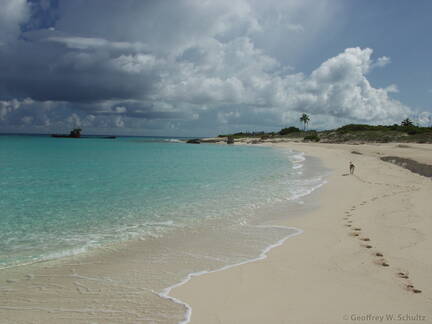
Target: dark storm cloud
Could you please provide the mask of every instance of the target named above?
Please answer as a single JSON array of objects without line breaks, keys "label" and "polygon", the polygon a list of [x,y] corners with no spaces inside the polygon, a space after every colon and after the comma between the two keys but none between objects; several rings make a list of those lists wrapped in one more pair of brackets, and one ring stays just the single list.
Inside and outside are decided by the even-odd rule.
[{"label": "dark storm cloud", "polygon": [[28,7],[30,8],[31,14],[32,19],[30,19],[25,23],[21,27],[22,31],[45,29],[52,28],[55,24],[59,17],[59,0],[28,0]]},{"label": "dark storm cloud", "polygon": [[0,96],[4,98],[24,98],[28,97],[41,101],[51,100],[58,101],[84,102],[111,99],[143,98],[151,89],[152,85],[158,81],[157,73],[150,71],[137,75],[132,75],[116,69],[113,63],[117,51],[87,50],[68,49],[65,45],[55,42],[28,38],[28,40],[20,40],[4,49],[0,48]]}]

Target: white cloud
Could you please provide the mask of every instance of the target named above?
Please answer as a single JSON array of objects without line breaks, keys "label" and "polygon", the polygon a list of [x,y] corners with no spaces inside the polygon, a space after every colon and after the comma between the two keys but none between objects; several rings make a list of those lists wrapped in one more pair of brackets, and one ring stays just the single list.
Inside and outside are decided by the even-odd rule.
[{"label": "white cloud", "polygon": [[396,100],[389,97],[389,93],[395,90],[394,85],[387,89],[374,88],[365,77],[374,63],[371,57],[372,53],[372,49],[349,48],[342,53],[326,61],[307,78],[298,90],[302,97],[293,103],[299,107],[304,106],[306,111],[313,113],[321,113],[336,117],[343,117],[361,121],[387,122],[392,121],[399,120],[410,113],[410,109]]},{"label": "white cloud", "polygon": [[26,0],[0,0],[0,43],[5,43],[9,41],[15,40],[18,36],[20,32],[20,25],[27,21],[30,15],[30,9],[29,5]]},{"label": "white cloud", "polygon": [[217,117],[219,122],[223,124],[228,124],[230,119],[237,118],[238,118],[241,116],[239,112],[237,111],[235,112],[218,112]]},{"label": "white cloud", "polygon": [[[140,42],[119,42],[109,41],[105,39],[100,38],[88,37],[60,36],[53,36],[51,37],[47,37],[44,41],[54,42],[63,44],[72,49],[82,49],[80,50],[102,48],[122,50],[132,50],[139,51],[146,50],[147,46]],[[55,31],[55,28],[50,28],[50,31]]]},{"label": "white cloud", "polygon": [[420,125],[427,126],[431,127],[432,125],[432,113],[430,112],[422,112],[418,114],[416,119],[415,119]]},{"label": "white cloud", "polygon": [[120,113],[125,113],[127,110],[127,108],[123,106],[118,106],[114,108],[115,112]]},{"label": "white cloud", "polygon": [[[259,107],[277,110],[281,115],[285,111],[305,112],[367,122],[392,122],[400,120],[412,112],[409,108],[388,95],[398,90],[394,84],[382,89],[373,87],[367,79],[367,75],[375,63],[372,58],[373,49],[348,48],[342,53],[324,62],[308,76],[301,74],[293,74],[279,75],[276,71],[280,64],[255,48],[248,39],[240,42],[225,44],[220,47],[222,54],[213,56],[214,62],[205,62],[215,68],[213,70],[203,69],[199,66],[179,65],[174,68],[176,75],[168,74],[162,80],[155,95],[156,100],[166,100],[175,102],[178,107],[184,104],[206,104],[206,107],[216,107],[234,105],[243,105],[243,113],[247,114],[253,107]],[[222,121],[227,118],[218,118]]]},{"label": "white cloud", "polygon": [[375,67],[383,67],[391,63],[391,61],[390,57],[384,56],[380,57],[379,57],[375,63],[372,65]]},{"label": "white cloud", "polygon": [[162,65],[164,60],[159,60],[152,55],[142,54],[138,54],[136,55],[122,55],[116,58],[111,60],[111,63],[114,68],[121,71],[133,74],[139,74],[152,69],[157,65]]},{"label": "white cloud", "polygon": [[396,84],[392,84],[388,86],[384,89],[389,93],[398,93],[399,91],[399,89],[397,85]]},{"label": "white cloud", "polygon": [[0,120],[5,120],[7,115],[20,107],[20,103],[19,101],[15,99],[16,100],[6,101],[0,101]]},{"label": "white cloud", "polygon": [[122,117],[121,116],[118,116],[114,117],[114,122],[115,126],[119,128],[123,128],[125,125],[125,123]]},{"label": "white cloud", "polygon": [[72,113],[66,120],[68,124],[70,124],[73,128],[77,127],[81,127],[81,120],[79,116],[75,113]]}]

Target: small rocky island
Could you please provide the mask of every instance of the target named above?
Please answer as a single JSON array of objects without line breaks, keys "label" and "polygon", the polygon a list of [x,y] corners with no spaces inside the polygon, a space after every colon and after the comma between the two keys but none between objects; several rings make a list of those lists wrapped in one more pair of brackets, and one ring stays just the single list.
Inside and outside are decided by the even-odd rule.
[{"label": "small rocky island", "polygon": [[78,128],[74,128],[69,134],[52,134],[51,137],[60,138],[93,138],[110,139],[114,139],[117,137],[115,136],[82,136],[81,133],[82,129]]},{"label": "small rocky island", "polygon": [[50,135],[53,137],[68,138],[79,138],[81,137],[81,133],[82,129],[78,128],[74,128],[70,133],[71,134],[54,134]]}]

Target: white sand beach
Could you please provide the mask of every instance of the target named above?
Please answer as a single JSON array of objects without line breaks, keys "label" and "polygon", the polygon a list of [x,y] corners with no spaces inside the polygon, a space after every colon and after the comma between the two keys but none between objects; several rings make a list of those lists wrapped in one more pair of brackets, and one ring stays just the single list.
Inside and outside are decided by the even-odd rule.
[{"label": "white sand beach", "polygon": [[[226,270],[195,277],[185,284],[174,289],[170,294],[192,306],[191,323],[303,323],[307,324],[322,323],[397,322],[410,323],[432,323],[432,215],[431,211],[432,181],[399,166],[379,160],[380,156],[389,155],[409,158],[432,165],[432,145],[424,144],[399,145],[395,144],[358,145],[283,143],[277,145],[291,148],[320,158],[328,168],[333,170],[328,182],[316,196],[319,200],[319,208],[305,216],[291,217],[283,225],[297,227],[304,230],[303,234],[290,238],[281,246],[271,250],[266,259],[242,265]],[[347,176],[349,160],[357,166],[354,176]],[[362,154],[352,154],[353,149]]]}]

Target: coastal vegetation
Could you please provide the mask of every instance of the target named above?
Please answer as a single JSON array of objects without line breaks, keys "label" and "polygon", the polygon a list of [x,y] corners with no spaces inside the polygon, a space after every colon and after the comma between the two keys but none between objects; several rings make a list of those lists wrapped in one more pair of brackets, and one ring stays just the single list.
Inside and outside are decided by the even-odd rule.
[{"label": "coastal vegetation", "polygon": [[282,138],[289,139],[318,142],[335,143],[366,142],[377,142],[381,143],[394,142],[432,143],[432,127],[425,127],[417,126],[408,118],[404,120],[399,124],[387,125],[350,124],[348,124],[338,128],[329,130],[306,130],[306,125],[310,122],[310,117],[305,114],[309,118],[305,119],[303,115],[300,118],[304,124],[303,130],[293,126],[286,127],[278,131],[268,132],[240,132],[232,134],[227,134],[219,135],[219,137],[226,137],[231,136],[236,139],[245,138],[252,138],[258,140],[265,140]]}]

